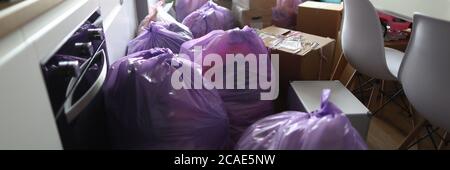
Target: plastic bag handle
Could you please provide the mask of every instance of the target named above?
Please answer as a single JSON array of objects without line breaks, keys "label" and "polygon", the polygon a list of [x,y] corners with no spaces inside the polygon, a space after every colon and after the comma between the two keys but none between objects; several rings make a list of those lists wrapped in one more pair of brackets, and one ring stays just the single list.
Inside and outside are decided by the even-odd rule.
[{"label": "plastic bag handle", "polygon": [[329,101],[331,94],[331,89],[323,89],[322,93],[321,102],[321,108],[325,108],[329,102]]},{"label": "plastic bag handle", "polygon": [[312,114],[318,117],[322,117],[328,115],[332,115],[341,114],[342,112],[338,107],[331,102],[330,101],[331,93],[331,89],[324,89],[322,93],[321,104],[321,108]]}]

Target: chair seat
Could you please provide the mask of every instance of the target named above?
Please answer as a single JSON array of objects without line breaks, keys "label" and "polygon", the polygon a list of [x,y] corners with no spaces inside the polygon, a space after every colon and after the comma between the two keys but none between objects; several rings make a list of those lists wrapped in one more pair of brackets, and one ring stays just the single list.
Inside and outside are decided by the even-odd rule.
[{"label": "chair seat", "polygon": [[397,79],[398,77],[399,71],[402,61],[403,61],[404,53],[398,50],[386,47],[385,50],[386,61],[387,63],[388,68],[392,75],[394,75]]}]

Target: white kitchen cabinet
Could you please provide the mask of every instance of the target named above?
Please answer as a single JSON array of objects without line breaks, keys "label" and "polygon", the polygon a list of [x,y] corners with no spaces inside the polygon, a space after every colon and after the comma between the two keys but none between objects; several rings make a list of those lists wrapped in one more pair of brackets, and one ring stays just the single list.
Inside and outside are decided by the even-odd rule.
[{"label": "white kitchen cabinet", "polygon": [[63,149],[59,136],[53,112],[50,103],[44,81],[41,71],[40,64],[43,63],[57,51],[61,46],[94,11],[99,8],[97,0],[66,0],[59,5],[27,23],[15,31],[0,39],[0,149]]},{"label": "white kitchen cabinet", "polygon": [[0,44],[1,51],[0,62],[0,150],[5,149],[11,150],[18,149],[62,149],[57,129],[46,90],[43,78],[40,69],[38,60],[35,56],[36,52],[30,43],[25,42],[22,31],[18,30],[1,39]]},{"label": "white kitchen cabinet", "polygon": [[55,8],[40,16],[29,23],[22,28],[25,37],[27,41],[33,44],[36,50],[37,56],[40,62],[44,62],[56,52],[62,45],[76,30],[98,7],[98,0],[66,0]]},{"label": "white kitchen cabinet", "polygon": [[134,37],[138,23],[137,18],[135,0],[129,0],[117,0],[64,0],[61,4],[43,14],[3,37],[0,38],[0,150],[5,149],[63,149],[60,139],[41,70],[40,65],[48,60],[76,30],[95,10],[100,9],[102,13],[106,39],[111,62],[125,55],[127,44]]},{"label": "white kitchen cabinet", "polygon": [[98,0],[99,2],[99,7],[100,5],[102,15],[107,16],[109,16],[114,9],[115,8],[122,5],[121,2],[123,2],[123,0]]},{"label": "white kitchen cabinet", "polygon": [[137,18],[136,12],[135,1],[133,0],[124,0],[123,4],[115,7],[108,15],[104,16],[104,23],[105,33],[110,63],[112,63],[118,59],[126,55],[126,50],[128,42],[135,37],[138,23]]}]

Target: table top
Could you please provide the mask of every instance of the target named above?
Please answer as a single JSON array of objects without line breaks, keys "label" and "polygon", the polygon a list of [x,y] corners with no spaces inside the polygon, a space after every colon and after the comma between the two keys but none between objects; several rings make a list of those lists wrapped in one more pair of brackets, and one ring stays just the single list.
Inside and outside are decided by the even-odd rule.
[{"label": "table top", "polygon": [[448,21],[450,21],[450,0],[370,0],[376,9],[380,11],[400,18],[409,21],[413,21],[414,13],[420,13],[424,15]]},{"label": "table top", "polygon": [[331,95],[329,100],[337,106],[347,115],[354,115],[367,114],[371,112],[366,108],[364,104],[359,101],[344,85],[338,81],[295,81],[290,83],[293,90],[299,98],[304,107],[306,112],[312,112],[321,108],[321,95],[324,89],[331,89]]}]

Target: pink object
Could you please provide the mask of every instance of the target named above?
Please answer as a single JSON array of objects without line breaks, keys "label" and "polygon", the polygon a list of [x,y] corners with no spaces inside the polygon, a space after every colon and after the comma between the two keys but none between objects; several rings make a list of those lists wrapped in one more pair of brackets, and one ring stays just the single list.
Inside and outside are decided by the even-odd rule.
[{"label": "pink object", "polygon": [[288,28],[292,28],[296,26],[298,10],[298,5],[302,3],[305,0],[278,0],[277,2],[277,6],[272,9],[272,21],[274,25],[281,27]]},{"label": "pink object", "polygon": [[390,26],[390,29],[394,31],[402,31],[408,29],[411,25],[413,23],[409,22],[400,22],[396,21],[395,22],[396,18],[390,15],[388,15],[380,12],[378,13],[381,21],[387,24],[387,26]]},{"label": "pink object", "polygon": [[176,0],[175,4],[175,8],[176,16],[177,21],[182,22],[186,16],[187,16],[204,5],[204,4],[208,2],[208,0]]},{"label": "pink object", "polygon": [[237,145],[236,149],[241,150],[368,150],[367,145],[357,132],[353,127],[347,117],[343,115],[341,110],[328,100],[330,96],[330,90],[324,90],[322,97],[322,104],[320,109],[312,113],[306,113],[290,111],[270,116],[259,121],[253,125],[246,131]]},{"label": "pink object", "polygon": [[142,51],[148,50],[154,48],[166,48],[170,49],[173,53],[178,53],[182,44],[187,41],[192,39],[192,35],[187,28],[184,29],[173,23],[169,24],[166,24],[162,22],[153,22],[152,20],[148,26],[144,28],[143,32],[137,37],[128,43],[127,55],[132,54],[137,52]]},{"label": "pink object", "polygon": [[230,10],[220,6],[213,2],[209,1],[200,8],[189,15],[184,19],[182,23],[188,27],[193,34],[194,38],[198,38],[203,36],[214,30],[228,30],[234,28],[234,18]]},{"label": "pink object", "polygon": [[[243,54],[244,56],[248,54],[254,54],[257,56],[260,54],[264,54],[268,55],[269,53],[262,40],[252,28],[248,27],[244,27],[243,29],[234,29],[226,31],[220,30],[213,31],[203,37],[189,41],[183,44],[180,51],[181,54],[187,54],[190,59],[194,59],[194,47],[199,46],[203,47],[202,55],[205,56],[209,54],[217,54],[223,58],[221,59],[225,62],[226,54]],[[260,100],[260,95],[263,89],[256,89],[230,90],[218,90],[221,97],[224,101],[227,112],[229,116],[231,128],[230,127],[231,141],[230,146],[233,146],[239,139],[242,133],[252,124],[258,120],[266,116],[274,113],[273,108],[273,102]],[[244,74],[253,75],[247,77],[246,85],[248,85],[248,81],[250,77],[257,77],[258,73],[247,70],[246,71],[240,70],[235,71],[232,75]],[[204,67],[203,71],[204,73],[211,68],[209,67]],[[225,77],[227,71],[225,68],[224,77]],[[270,73],[268,75],[267,79],[270,79]],[[270,72],[271,66],[268,66]],[[225,87],[226,82],[224,82]]]},{"label": "pink object", "polygon": [[[195,90],[187,89],[174,89],[171,83],[171,77],[177,68],[174,64],[198,70],[196,65],[190,61],[177,57],[168,49],[155,48],[150,50],[141,51],[122,58],[111,66],[104,89],[111,140],[114,149],[136,149],[195,150],[199,149],[203,150],[224,149],[229,138],[228,127],[228,117],[223,106],[223,102],[217,91],[204,89]],[[201,72],[194,71],[192,76],[201,74]]]}]

